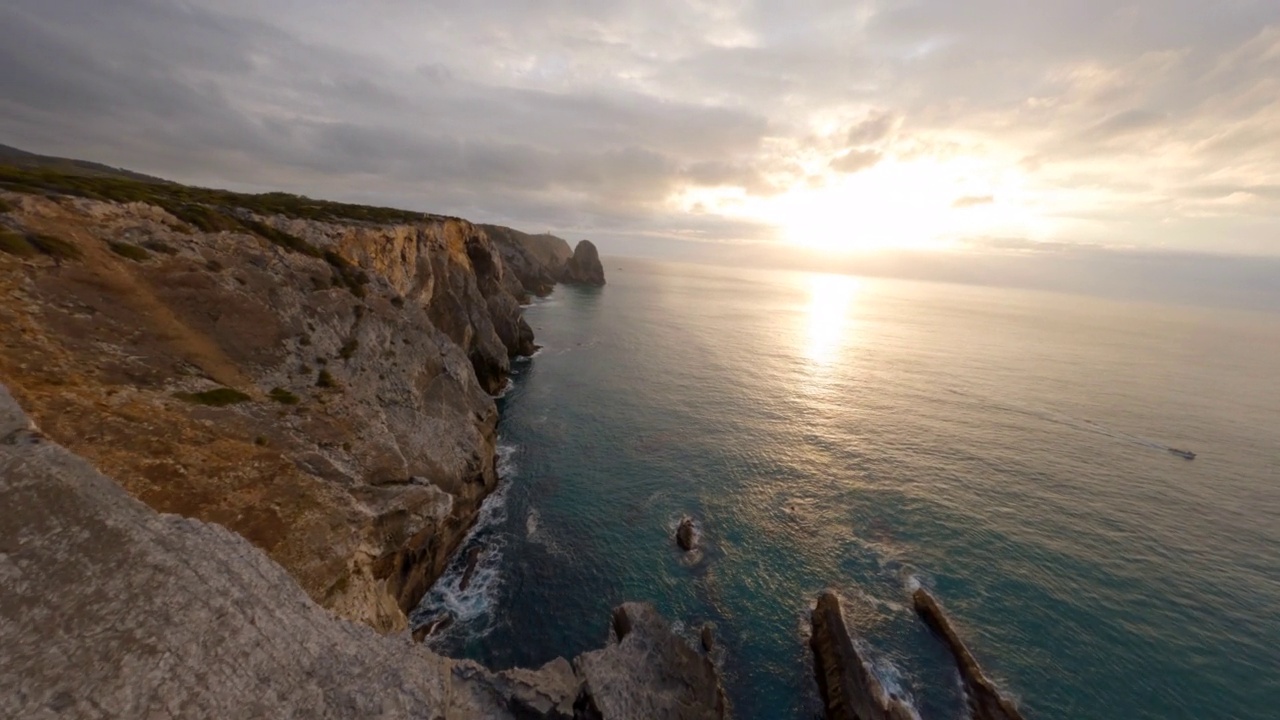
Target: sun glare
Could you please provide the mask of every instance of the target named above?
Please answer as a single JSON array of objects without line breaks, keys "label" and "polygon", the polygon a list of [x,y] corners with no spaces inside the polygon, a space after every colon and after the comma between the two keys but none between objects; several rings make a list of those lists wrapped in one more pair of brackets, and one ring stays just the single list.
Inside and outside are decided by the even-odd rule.
[{"label": "sun glare", "polygon": [[824,172],[779,195],[766,198],[727,195],[701,199],[700,207],[777,226],[782,240],[797,246],[833,252],[859,252],[898,249],[933,249],[949,247],[962,238],[981,236],[1013,236],[1035,238],[1045,234],[1044,222],[1027,209],[1032,206],[1019,171],[994,159],[962,158],[943,160],[928,158],[908,160],[888,159],[857,173]]},{"label": "sun glare", "polygon": [[827,366],[839,357],[842,348],[852,330],[852,325],[849,315],[861,282],[853,276],[832,274],[810,274],[809,279],[810,302],[807,311],[807,327],[805,355],[814,365]]}]

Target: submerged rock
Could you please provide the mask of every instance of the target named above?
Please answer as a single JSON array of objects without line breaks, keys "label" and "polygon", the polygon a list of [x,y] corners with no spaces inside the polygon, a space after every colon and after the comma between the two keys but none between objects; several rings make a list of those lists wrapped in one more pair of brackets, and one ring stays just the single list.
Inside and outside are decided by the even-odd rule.
[{"label": "submerged rock", "polygon": [[464,572],[459,585],[459,589],[463,591],[467,590],[473,577],[479,558],[482,553],[482,548],[477,546],[470,549],[467,554]]},{"label": "submerged rock", "polygon": [[676,532],[676,542],[681,549],[687,552],[695,549],[697,537],[693,521],[690,517],[685,517],[680,522]]},{"label": "submerged rock", "polygon": [[974,720],[1023,720],[1023,716],[1012,701],[1001,694],[996,686],[985,674],[975,658],[957,634],[939,603],[928,591],[921,587],[913,591],[913,603],[916,610],[927,624],[942,638],[956,661]]},{"label": "submerged rock", "polygon": [[566,264],[560,278],[564,283],[601,286],[605,285],[605,280],[603,268],[599,258],[598,250],[590,240],[582,240],[576,245],[573,255]]},{"label": "submerged rock", "polygon": [[814,653],[815,671],[827,720],[915,720],[915,715],[901,699],[886,690],[872,671],[870,661],[862,655],[852,641],[845,623],[839,599],[832,591],[825,591],[820,596],[811,617],[812,623],[811,647]]}]

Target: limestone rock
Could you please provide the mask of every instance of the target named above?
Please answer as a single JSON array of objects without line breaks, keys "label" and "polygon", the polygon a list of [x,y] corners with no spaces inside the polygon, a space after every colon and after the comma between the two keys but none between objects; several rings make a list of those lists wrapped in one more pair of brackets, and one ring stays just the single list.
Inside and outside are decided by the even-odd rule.
[{"label": "limestone rock", "polygon": [[604,272],[597,249],[590,240],[582,240],[575,246],[573,257],[567,262],[559,280],[566,283],[600,286],[605,284]]},{"label": "limestone rock", "polygon": [[649,604],[627,603],[615,609],[613,621],[615,641],[604,649],[581,654],[574,663],[583,680],[586,705],[590,710],[586,716],[609,720],[707,720],[728,718],[729,709],[716,669],[711,660],[690,647]]},{"label": "limestone rock", "polygon": [[857,648],[849,634],[838,597],[832,591],[825,591],[819,597],[812,615],[812,632],[810,644],[814,654],[815,670],[827,720],[915,720],[913,712],[902,700],[886,691],[871,669],[869,661]]},{"label": "limestone rock", "polygon": [[[60,237],[80,251],[82,260],[65,263],[0,254],[0,375],[48,435],[117,478],[129,493],[156,509],[224,525],[264,550],[291,573],[313,599],[343,615],[385,631],[399,630],[477,517],[481,502],[498,485],[495,463],[497,409],[492,396],[505,386],[512,356],[533,352],[533,338],[509,283],[501,252],[480,229],[462,220],[432,216],[396,224],[263,215],[241,209],[205,208],[237,229],[205,232],[155,205],[0,192],[13,209],[4,220],[16,230]],[[142,262],[113,253],[111,242],[154,248]],[[232,399],[225,403],[201,400],[202,392]]]},{"label": "limestone rock", "polygon": [[1022,715],[1014,703],[1003,695],[982,669],[975,658],[960,638],[937,600],[923,586],[913,591],[913,605],[927,625],[941,637],[956,661],[974,720],[1022,720]]}]

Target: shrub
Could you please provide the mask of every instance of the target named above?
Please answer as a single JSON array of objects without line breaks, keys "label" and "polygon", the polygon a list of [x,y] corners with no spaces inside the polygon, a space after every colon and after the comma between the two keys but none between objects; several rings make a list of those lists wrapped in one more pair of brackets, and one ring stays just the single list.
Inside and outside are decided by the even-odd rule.
[{"label": "shrub", "polygon": [[289,405],[295,405],[300,402],[300,398],[291,392],[281,387],[275,387],[270,391],[269,396],[271,399],[279,403]]},{"label": "shrub", "polygon": [[156,240],[153,240],[142,243],[142,247],[148,250],[159,253],[169,255],[177,254],[178,250],[167,244],[162,241]]},{"label": "shrub", "polygon": [[27,240],[25,236],[19,233],[13,232],[8,230],[0,229],[0,252],[20,257],[30,257],[35,255],[37,251]]},{"label": "shrub", "polygon": [[78,259],[82,257],[82,253],[74,244],[53,236],[38,234],[28,234],[26,238],[27,242],[40,252],[56,259]]},{"label": "shrub", "polygon": [[224,387],[197,393],[175,393],[176,397],[189,402],[208,406],[221,407],[250,400],[251,396],[232,388]]},{"label": "shrub", "polygon": [[257,436],[254,441],[255,445],[262,447],[268,446],[268,439],[264,436]]},{"label": "shrub", "polygon": [[359,344],[358,340],[353,338],[344,344],[339,351],[339,357],[345,360],[350,359],[355,353],[358,350]]},{"label": "shrub", "polygon": [[337,381],[327,369],[321,369],[318,375],[316,383],[317,387],[324,388],[336,388],[339,386]]},{"label": "shrub", "polygon": [[303,239],[258,221],[245,219],[240,221],[244,226],[261,237],[279,246],[291,251],[305,254],[314,257],[322,257],[320,250]]},{"label": "shrub", "polygon": [[115,253],[121,256],[134,261],[141,262],[149,259],[151,253],[139,246],[121,242],[108,242],[109,248]]},{"label": "shrub", "polygon": [[214,272],[219,272],[225,268],[222,263],[215,259],[211,259],[205,262],[205,266],[209,271]]}]

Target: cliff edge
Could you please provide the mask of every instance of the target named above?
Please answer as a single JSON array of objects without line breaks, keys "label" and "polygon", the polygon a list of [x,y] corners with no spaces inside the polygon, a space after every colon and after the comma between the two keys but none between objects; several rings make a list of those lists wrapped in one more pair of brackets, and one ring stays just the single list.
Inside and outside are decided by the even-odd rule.
[{"label": "cliff edge", "polygon": [[0,167],[0,377],[48,436],[118,479],[126,491],[156,510],[219,524],[246,538],[286,569],[314,602],[384,632],[399,630],[475,521],[484,498],[495,488],[496,396],[506,386],[512,358],[534,352],[533,334],[521,314],[522,284],[505,265],[502,251],[481,228],[456,218],[319,201],[279,193],[248,195],[119,177],[83,176],[45,169]]}]

